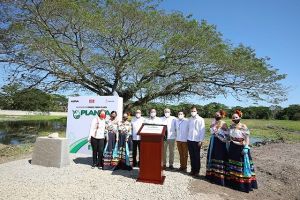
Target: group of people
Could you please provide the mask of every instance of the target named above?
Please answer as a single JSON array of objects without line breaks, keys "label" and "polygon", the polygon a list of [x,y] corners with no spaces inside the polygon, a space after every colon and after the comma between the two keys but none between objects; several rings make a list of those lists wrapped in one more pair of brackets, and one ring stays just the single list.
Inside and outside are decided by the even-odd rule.
[{"label": "group of people", "polygon": [[[186,118],[184,111],[179,111],[177,117],[171,116],[171,109],[165,108],[163,117],[158,117],[155,109],[151,109],[148,118],[142,116],[141,110],[136,110],[135,115],[131,121],[128,120],[128,114],[124,112],[122,121],[117,121],[117,113],[114,111],[110,113],[110,119],[106,120],[106,116],[105,111],[101,111],[97,117],[93,119],[88,140],[91,144],[93,152],[93,163],[92,168],[98,167],[98,168],[114,170],[121,169],[131,170],[134,167],[139,166],[139,162],[137,159],[137,152],[141,152],[140,145],[140,136],[137,134],[143,123],[152,124],[166,125],[167,129],[164,144],[163,169],[167,169],[167,156],[168,158],[168,169],[174,170],[174,151],[176,142],[179,154],[180,162],[180,168],[176,170],[183,172],[187,172],[187,168],[188,154],[190,157],[191,170],[188,175],[199,177],[200,167],[200,150],[205,137],[205,123],[203,118],[198,115],[197,108],[193,106],[190,111],[191,118]],[[257,184],[249,146],[250,136],[250,132],[246,125],[240,122],[242,114],[238,109],[232,116],[232,124],[228,126],[225,121],[221,119],[225,117],[225,112],[220,109],[215,115],[210,127],[211,134],[209,147],[207,155],[206,178],[210,181],[223,186],[228,186],[241,191],[248,192],[257,187]]]},{"label": "group of people", "polygon": [[111,170],[124,169],[131,170],[133,165],[132,160],[132,129],[131,124],[128,120],[128,114],[124,113],[122,121],[117,121],[117,112],[113,110],[110,114],[110,117],[107,121],[105,111],[100,111],[97,117],[92,120],[91,126],[89,135],[87,140],[91,143],[93,154],[93,161],[92,168],[98,167],[104,170]]},{"label": "group of people", "polygon": [[225,117],[225,112],[221,110],[215,113],[215,116],[210,126],[210,132],[211,134],[209,147],[207,155],[206,178],[212,182],[224,186],[228,186],[235,189],[246,192],[252,191],[253,189],[257,189],[257,183],[249,146],[250,140],[250,134],[249,130],[245,124],[241,123],[242,112],[240,110],[236,110],[232,117],[232,124],[228,127],[225,121],[221,119]]}]

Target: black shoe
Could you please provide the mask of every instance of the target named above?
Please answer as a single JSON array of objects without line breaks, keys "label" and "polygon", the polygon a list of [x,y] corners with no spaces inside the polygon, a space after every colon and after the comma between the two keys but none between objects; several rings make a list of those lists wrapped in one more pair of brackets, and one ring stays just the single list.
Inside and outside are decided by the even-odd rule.
[{"label": "black shoe", "polygon": [[198,173],[194,173],[193,177],[196,178],[200,178],[200,174]]},{"label": "black shoe", "polygon": [[172,164],[171,166],[170,164],[169,168],[170,170],[174,170],[175,169]]},{"label": "black shoe", "polygon": [[93,169],[97,166],[94,164],[90,167]]},{"label": "black shoe", "polygon": [[177,171],[182,172],[187,172],[187,169],[185,168],[180,167]]},{"label": "black shoe", "polygon": [[195,174],[196,173],[192,171],[190,172],[189,173],[190,176],[194,176]]}]

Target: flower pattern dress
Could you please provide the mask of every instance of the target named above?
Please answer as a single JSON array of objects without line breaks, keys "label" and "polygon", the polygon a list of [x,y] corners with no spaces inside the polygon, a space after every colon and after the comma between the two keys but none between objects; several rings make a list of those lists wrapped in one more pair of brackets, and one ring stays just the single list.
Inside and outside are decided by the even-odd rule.
[{"label": "flower pattern dress", "polygon": [[239,191],[248,192],[258,188],[254,168],[254,166],[250,152],[250,150],[248,151],[247,156],[249,160],[250,170],[251,171],[250,175],[245,175],[245,166],[248,164],[245,161],[245,155],[243,151],[245,147],[245,142],[248,137],[249,140],[250,132],[246,125],[241,123],[236,124],[231,124],[229,133],[230,139],[230,144],[228,152],[227,173],[226,180],[226,184],[230,187]]},{"label": "flower pattern dress", "polygon": [[104,151],[103,160],[103,169],[106,170],[112,170],[117,166],[118,162],[118,147],[117,142],[119,138],[119,134],[118,130],[119,128],[119,124],[118,120],[108,120],[106,123],[106,131],[108,135],[108,140],[105,147]]},{"label": "flower pattern dress", "polygon": [[116,168],[117,169],[131,170],[133,165],[132,148],[132,136],[131,123],[128,121],[124,121],[120,123],[118,131],[119,131],[119,143],[118,141],[119,157],[118,164]]},{"label": "flower pattern dress", "polygon": [[210,130],[211,134],[210,142],[208,151],[207,155],[206,176],[207,179],[212,182],[223,186],[225,185],[226,167],[226,165],[228,157],[227,146],[227,142],[229,137],[228,133],[228,129],[225,121],[219,120],[220,121],[213,120]]}]

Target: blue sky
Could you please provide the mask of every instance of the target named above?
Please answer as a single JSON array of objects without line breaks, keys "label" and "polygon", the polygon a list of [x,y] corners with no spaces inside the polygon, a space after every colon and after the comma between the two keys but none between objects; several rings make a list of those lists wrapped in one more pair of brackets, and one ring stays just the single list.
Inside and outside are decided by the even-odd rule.
[{"label": "blue sky", "polygon": [[[160,7],[168,11],[180,11],[187,15],[192,14],[195,19],[199,20],[206,19],[208,23],[216,25],[218,30],[222,33],[225,40],[229,40],[235,45],[242,43],[255,49],[258,56],[263,57],[267,56],[271,58],[270,64],[279,70],[279,73],[287,74],[287,78],[282,82],[285,86],[289,86],[288,100],[279,105],[285,107],[291,104],[300,104],[300,37],[300,0],[249,0],[247,1],[239,0],[166,0],[161,3]],[[190,102],[200,104],[206,104],[214,101],[222,103],[228,106],[247,106],[256,105],[251,101],[244,99],[240,103],[229,96],[226,100],[223,96],[215,99],[205,101],[195,98],[190,100]],[[0,87],[3,83],[2,80],[6,77],[2,70],[0,70]],[[262,105],[269,106],[270,104],[263,102],[259,102],[258,105]]]},{"label": "blue sky", "polygon": [[[166,0],[161,3],[160,7],[168,11],[180,11],[187,15],[192,14],[195,19],[199,20],[206,19],[208,23],[216,25],[218,30],[223,34],[223,38],[236,45],[242,43],[255,49],[258,56],[263,57],[267,56],[271,58],[270,63],[274,68],[279,69],[279,73],[287,74],[287,78],[282,83],[286,86],[290,87],[287,101],[280,104],[281,106],[285,107],[291,104],[300,104],[300,20],[300,0],[294,0],[233,0]],[[244,99],[241,103],[232,98],[227,98],[221,97],[213,100],[203,101],[194,99],[191,101],[201,104],[206,104],[213,101],[219,102],[229,106],[236,106],[234,105],[247,106],[254,105],[253,102]],[[269,106],[270,104],[260,102],[257,104]]]}]

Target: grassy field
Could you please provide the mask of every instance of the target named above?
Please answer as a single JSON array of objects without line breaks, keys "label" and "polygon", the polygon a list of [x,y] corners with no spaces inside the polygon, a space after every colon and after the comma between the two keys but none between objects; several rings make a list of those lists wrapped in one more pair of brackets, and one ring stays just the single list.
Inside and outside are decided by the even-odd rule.
[{"label": "grassy field", "polygon": [[[247,126],[250,130],[250,137],[254,137],[263,139],[264,140],[278,140],[291,141],[300,142],[300,121],[282,120],[269,120],[247,119],[243,119],[241,122],[247,125]],[[206,126],[207,128],[207,132],[205,133],[209,133],[208,128],[212,119],[205,119]],[[229,118],[224,121],[226,121],[228,125],[232,122]]]}]

